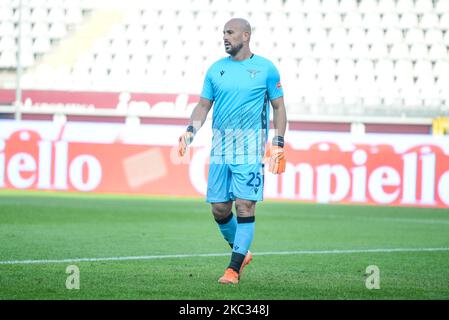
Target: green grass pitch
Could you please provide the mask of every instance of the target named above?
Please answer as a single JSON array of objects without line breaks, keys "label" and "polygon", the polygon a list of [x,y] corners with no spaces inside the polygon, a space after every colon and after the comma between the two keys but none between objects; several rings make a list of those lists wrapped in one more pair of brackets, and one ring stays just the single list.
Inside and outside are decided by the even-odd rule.
[{"label": "green grass pitch", "polygon": [[[0,299],[189,299],[249,299],[290,300],[313,299],[449,299],[449,210],[438,209],[306,204],[287,202],[264,201],[257,205],[255,237],[252,246],[254,257],[237,286],[224,286],[217,283],[229,261],[229,247],[223,239],[211,215],[209,205],[202,199],[189,199],[67,194],[1,191],[0,196]],[[80,289],[66,289],[66,267],[76,265],[80,272]],[[376,265],[379,269],[380,288],[368,290],[366,286],[366,267]],[[443,248],[435,251],[388,251],[388,249],[400,249]],[[77,258],[114,258],[110,260],[72,261]],[[138,256],[143,258],[119,260],[115,258]],[[53,260],[36,264],[35,260]],[[22,263],[27,259],[34,263]],[[377,253],[370,249],[380,249]]]}]

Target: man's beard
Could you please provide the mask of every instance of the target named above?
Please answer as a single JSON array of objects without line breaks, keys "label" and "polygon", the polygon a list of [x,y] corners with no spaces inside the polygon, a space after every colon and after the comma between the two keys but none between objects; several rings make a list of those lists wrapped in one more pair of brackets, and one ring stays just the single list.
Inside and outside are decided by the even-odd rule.
[{"label": "man's beard", "polygon": [[225,49],[226,52],[232,56],[235,56],[243,47],[243,43],[239,43],[238,45],[234,46],[231,45],[231,48],[228,50]]}]

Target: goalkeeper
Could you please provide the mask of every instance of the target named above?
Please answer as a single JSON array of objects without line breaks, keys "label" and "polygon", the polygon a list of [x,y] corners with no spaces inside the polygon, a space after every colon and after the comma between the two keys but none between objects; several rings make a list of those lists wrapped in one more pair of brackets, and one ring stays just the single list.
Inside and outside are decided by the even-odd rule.
[{"label": "goalkeeper", "polygon": [[[251,35],[251,28],[248,22],[242,19],[232,19],[224,25],[223,36],[224,48],[228,56],[219,60],[210,66],[206,74],[200,100],[192,113],[190,121],[185,133],[179,138],[179,155],[183,156],[196,133],[204,123],[213,104],[212,129],[213,133],[208,180],[207,202],[211,203],[213,216],[224,238],[232,248],[231,260],[223,275],[218,281],[224,284],[238,284],[243,268],[253,259],[249,249],[254,236],[256,203],[263,200],[264,163],[269,164],[269,171],[275,174],[279,174],[285,171],[284,141],[287,119],[279,73],[271,61],[251,52],[249,46]],[[265,151],[270,121],[270,102],[273,109],[273,115],[275,134],[270,147]],[[231,211],[235,201],[235,214]]]}]

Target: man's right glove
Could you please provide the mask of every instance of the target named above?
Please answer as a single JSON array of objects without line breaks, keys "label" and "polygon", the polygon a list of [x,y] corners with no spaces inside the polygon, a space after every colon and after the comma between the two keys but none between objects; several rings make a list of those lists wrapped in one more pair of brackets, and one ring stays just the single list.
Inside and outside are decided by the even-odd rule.
[{"label": "man's right glove", "polygon": [[180,157],[184,156],[184,154],[186,153],[187,147],[192,143],[194,136],[193,130],[194,132],[194,130],[192,126],[189,126],[185,132],[179,137],[178,142],[178,153]]},{"label": "man's right glove", "polygon": [[273,142],[271,148],[267,149],[265,162],[268,162],[269,166],[269,172],[276,174],[280,174],[284,172],[286,165],[286,161],[283,147],[284,143],[283,137],[279,136],[273,137]]}]

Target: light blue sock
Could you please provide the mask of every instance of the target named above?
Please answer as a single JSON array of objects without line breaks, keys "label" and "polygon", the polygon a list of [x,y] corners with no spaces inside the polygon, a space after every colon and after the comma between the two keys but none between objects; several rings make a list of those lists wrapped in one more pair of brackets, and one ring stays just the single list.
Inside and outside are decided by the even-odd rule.
[{"label": "light blue sock", "polygon": [[237,220],[231,211],[230,215],[222,220],[215,220],[224,238],[229,244],[232,249],[233,245],[237,227]]},{"label": "light blue sock", "polygon": [[235,236],[234,243],[233,252],[241,254],[245,256],[251,245],[254,236],[255,224],[255,217],[254,216],[250,217],[237,217],[237,228]]}]

